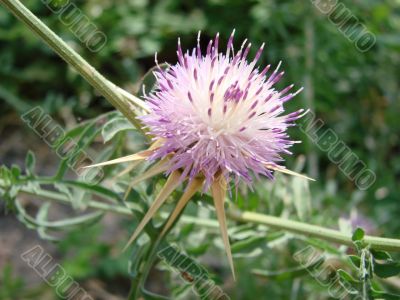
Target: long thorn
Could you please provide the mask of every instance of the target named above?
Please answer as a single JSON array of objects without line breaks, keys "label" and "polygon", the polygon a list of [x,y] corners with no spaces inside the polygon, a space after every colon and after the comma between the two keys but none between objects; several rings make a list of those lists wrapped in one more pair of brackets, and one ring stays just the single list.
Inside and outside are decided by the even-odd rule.
[{"label": "long thorn", "polygon": [[229,240],[227,229],[226,219],[224,205],[224,201],[227,189],[226,185],[226,181],[222,174],[212,183],[211,189],[217,216],[220,225],[220,229],[225,248],[232,274],[234,281],[235,279],[235,274],[232,255]]},{"label": "long thorn", "polygon": [[186,205],[193,196],[201,187],[203,185],[204,179],[194,179],[189,185],[179,200],[175,208],[171,214],[168,220],[161,233],[161,236],[165,234],[176,219],[177,217],[185,207]]},{"label": "long thorn", "polygon": [[180,182],[180,177],[181,175],[179,171],[174,171],[169,177],[167,181],[162,189],[139,224],[136,228],[133,234],[124,248],[123,251],[125,251],[130,245],[138,236],[146,225],[169,196],[178,186]]}]

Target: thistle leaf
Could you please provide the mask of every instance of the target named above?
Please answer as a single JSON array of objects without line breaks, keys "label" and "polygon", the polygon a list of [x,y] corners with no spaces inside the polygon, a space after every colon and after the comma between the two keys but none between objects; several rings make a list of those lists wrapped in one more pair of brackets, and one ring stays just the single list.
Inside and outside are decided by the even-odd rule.
[{"label": "thistle leaf", "polygon": [[132,123],[124,117],[122,116],[117,116],[109,121],[105,124],[104,125],[101,131],[101,132],[104,142],[108,142],[109,141],[117,134],[122,131],[132,130],[136,130]]}]

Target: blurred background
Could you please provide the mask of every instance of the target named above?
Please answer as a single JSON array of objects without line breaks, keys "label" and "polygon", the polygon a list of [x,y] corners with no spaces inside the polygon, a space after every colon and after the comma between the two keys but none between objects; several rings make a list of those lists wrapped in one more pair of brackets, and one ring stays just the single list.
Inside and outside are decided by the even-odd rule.
[{"label": "blurred background", "polygon": [[[376,175],[376,182],[365,191],[359,190],[306,134],[295,128],[290,132],[293,137],[304,142],[295,146],[293,157],[287,157],[288,168],[296,168],[318,180],[310,185],[311,223],[337,228],[339,217],[361,225],[371,234],[399,238],[400,132],[400,0],[384,0],[341,1],[376,38],[376,42],[369,51],[362,52],[311,1],[243,0],[225,0],[187,1],[171,0],[156,1],[146,0],[92,0],[88,1],[72,1],[107,38],[103,48],[94,52],[78,39],[67,25],[41,1],[23,1],[34,13],[111,81],[132,92],[136,91],[138,81],[148,69],[154,65],[154,53],[158,52],[158,62],[175,63],[177,38],[181,38],[183,49],[193,48],[196,42],[197,32],[201,29],[203,45],[219,31],[223,45],[235,27],[235,47],[239,48],[243,39],[248,38],[253,44],[252,55],[264,41],[266,46],[260,63],[277,65],[280,60],[286,73],[280,84],[280,88],[294,82],[297,87],[304,86],[305,90],[288,105],[288,109],[309,108],[350,147]],[[38,173],[46,175],[54,174],[57,158],[42,140],[22,122],[20,116],[34,106],[40,106],[65,128],[71,128],[82,121],[111,110],[110,104],[1,5],[0,13],[0,164],[8,166],[15,164],[22,166],[29,148],[36,154]],[[3,210],[0,216],[0,299],[55,299],[53,293],[18,256],[35,244],[40,244],[66,268],[68,273],[96,295],[94,299],[123,299],[129,288],[124,257],[119,259],[118,254],[129,230],[120,231],[129,222],[109,215],[99,224],[87,230],[72,234],[56,245],[40,239],[35,232],[27,229],[11,214],[6,215]],[[301,278],[279,278],[244,276],[252,265],[257,266],[259,260],[251,258],[237,262],[238,282],[227,280],[218,283],[235,299],[252,299],[252,295],[268,293],[270,299],[330,299],[311,277]],[[270,252],[266,249],[263,256],[272,270],[280,265],[279,252]],[[152,289],[164,291],[166,283],[158,272],[151,276]],[[209,257],[205,263],[218,269],[218,260]],[[252,199],[249,209],[261,212]]]}]

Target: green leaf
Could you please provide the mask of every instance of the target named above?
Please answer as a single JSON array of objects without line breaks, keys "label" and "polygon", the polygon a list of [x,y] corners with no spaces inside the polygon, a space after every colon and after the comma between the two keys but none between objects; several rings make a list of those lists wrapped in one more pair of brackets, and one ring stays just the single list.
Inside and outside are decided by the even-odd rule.
[{"label": "green leaf", "polygon": [[232,254],[247,252],[254,250],[254,249],[259,247],[266,246],[267,242],[266,241],[266,237],[264,236],[254,236],[256,237],[251,237],[244,240],[239,241],[233,244],[232,244],[231,248]]},{"label": "green leaf", "polygon": [[400,273],[400,262],[390,261],[391,262],[379,263],[375,262],[374,267],[375,274],[379,277],[383,278],[387,278],[399,275]]},{"label": "green leaf", "polygon": [[293,177],[292,180],[293,198],[293,202],[296,209],[297,214],[300,220],[306,220],[310,217],[311,213],[311,196],[310,194],[308,181],[298,177]]},{"label": "green leaf", "polygon": [[371,289],[371,297],[372,295],[373,299],[377,299],[394,300],[398,300],[400,299],[400,295],[393,294],[382,291],[378,291],[373,289]]},{"label": "green leaf", "polygon": [[[62,143],[68,139],[72,139],[75,141],[77,137],[76,146],[71,153],[68,152],[67,159],[62,160],[54,178],[61,180],[64,176],[70,165],[74,165],[74,160],[79,160],[80,156],[76,157],[74,155],[81,151],[86,154],[85,149],[89,147],[96,137],[101,133],[102,129],[102,124],[108,120],[114,119],[115,117],[120,116],[120,112],[113,111],[101,115],[95,118],[81,123],[77,126],[67,132],[63,138],[62,136]],[[104,160],[108,160],[107,156]],[[75,166],[78,168],[81,166]]]},{"label": "green leaf", "polygon": [[287,269],[278,271],[274,271],[260,270],[256,269],[252,270],[252,273],[258,276],[266,278],[271,279],[282,281],[284,281],[302,276],[312,273],[314,268],[320,264],[324,261],[324,258],[320,258],[311,264],[307,266],[301,266]]},{"label": "green leaf", "polygon": [[[45,202],[40,208],[36,216],[36,219],[38,223],[42,223],[47,221],[48,211],[49,213],[50,204],[49,202]],[[38,226],[37,230],[39,235],[42,239],[53,241],[57,241],[60,239],[52,236],[46,233],[46,227],[44,227]]]},{"label": "green leaf", "polygon": [[269,232],[266,238],[267,241],[270,242],[271,242],[284,237],[287,234],[283,231],[275,231],[273,232]]},{"label": "green leaf", "polygon": [[338,269],[337,272],[338,274],[341,278],[342,279],[347,282],[352,284],[356,284],[360,283],[360,281],[353,278],[350,274],[345,271],[341,269]]},{"label": "green leaf", "polygon": [[28,176],[32,177],[34,174],[34,170],[36,162],[36,159],[34,153],[30,150],[29,150],[26,156],[25,161],[26,172]]},{"label": "green leaf", "polygon": [[0,169],[0,178],[4,181],[3,185],[6,186],[10,185],[11,183],[11,173],[9,169],[5,166],[1,166]]},{"label": "green leaf", "polygon": [[163,63],[153,67],[148,71],[147,71],[145,75],[143,76],[139,82],[138,88],[135,93],[138,94],[142,92],[144,90],[146,94],[152,91],[153,91],[156,83],[156,79],[153,73],[154,72],[158,70],[160,68],[165,71],[169,67],[167,63]]},{"label": "green leaf", "polygon": [[149,238],[144,235],[137,239],[137,240],[132,246],[132,248],[128,266],[128,271],[131,278],[135,279],[140,273],[140,267],[150,245],[149,240],[150,242]]},{"label": "green leaf", "polygon": [[29,228],[33,229],[44,228],[48,230],[55,230],[59,231],[70,230],[80,228],[84,228],[93,224],[99,221],[103,217],[103,212],[98,211],[89,213],[75,217],[55,221],[51,221],[36,219],[30,216],[25,210],[18,200],[16,200],[15,205],[17,212],[17,218]]},{"label": "green leaf", "polygon": [[21,170],[19,166],[13,164],[11,168],[11,171],[13,183],[19,182],[18,181],[21,174]]},{"label": "green leaf", "polygon": [[374,259],[381,260],[390,260],[392,259],[390,254],[388,252],[384,251],[382,251],[371,249],[370,251],[374,258]]},{"label": "green leaf", "polygon": [[101,133],[105,143],[109,141],[118,133],[122,131],[131,130],[135,130],[131,122],[128,121],[125,117],[121,116],[117,116],[106,123],[103,127]]},{"label": "green leaf", "polygon": [[207,252],[208,249],[210,245],[210,242],[204,242],[195,247],[187,247],[186,250],[188,254],[188,255],[199,256]]},{"label": "green leaf", "polygon": [[354,255],[350,255],[347,257],[351,260],[350,261],[355,268],[359,269],[361,264],[361,258],[358,256]]},{"label": "green leaf", "polygon": [[360,241],[362,241],[365,235],[365,233],[363,229],[359,228],[357,228],[354,232],[352,236],[352,240],[355,242]]},{"label": "green leaf", "polygon": [[253,258],[257,257],[263,254],[263,250],[262,249],[258,247],[259,248],[250,249],[249,251],[245,252],[240,252],[233,254],[234,258],[247,258],[245,259]]},{"label": "green leaf", "polygon": [[123,203],[123,200],[121,196],[111,190],[106,188],[99,185],[93,185],[83,182],[78,181],[66,180],[67,181],[62,181],[57,184],[62,184],[68,186],[84,190],[91,193],[91,194],[95,194],[109,200],[114,203]]},{"label": "green leaf", "polygon": [[316,248],[320,249],[327,252],[328,253],[339,255],[341,254],[341,251],[336,247],[332,246],[332,244],[322,240],[314,238],[308,238],[304,240],[308,242],[308,243]]}]

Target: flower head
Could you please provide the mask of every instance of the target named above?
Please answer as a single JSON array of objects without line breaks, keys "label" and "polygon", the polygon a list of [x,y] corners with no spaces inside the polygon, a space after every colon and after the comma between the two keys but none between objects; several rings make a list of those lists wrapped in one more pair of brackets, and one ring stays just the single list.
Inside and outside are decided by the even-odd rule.
[{"label": "flower head", "polygon": [[132,186],[141,181],[160,173],[167,172],[169,176],[166,183],[135,230],[127,246],[133,242],[171,193],[184,181],[190,181],[165,225],[160,236],[164,235],[192,197],[199,189],[211,190],[223,240],[233,274],[233,263],[227,231],[224,203],[228,182],[234,177],[236,185],[241,179],[250,184],[252,180],[252,175],[264,175],[272,179],[274,171],[303,176],[278,165],[284,153],[290,154],[288,149],[296,142],[289,139],[286,130],[297,119],[303,115],[303,109],[284,115],[284,104],[299,92],[290,93],[291,85],[279,91],[273,87],[281,78],[285,72],[279,72],[280,63],[275,70],[269,73],[270,65],[261,70],[256,65],[262,53],[264,46],[263,44],[252,60],[247,60],[251,45],[245,41],[238,52],[234,54],[233,43],[234,31],[229,38],[226,53],[220,53],[218,49],[219,35],[210,41],[204,55],[200,48],[200,33],[196,49],[184,54],[178,41],[178,62],[164,71],[160,66],[155,73],[156,79],[155,91],[145,96],[150,112],[140,118],[155,141],[150,148],[135,154],[90,166],[92,167],[133,161],[133,165],[127,168],[127,172],[138,163],[146,159],[152,162],[160,160],[144,173],[133,179]]},{"label": "flower head", "polygon": [[209,187],[220,173],[228,180],[233,177],[244,180],[250,184],[252,180],[252,173],[266,176],[272,179],[272,170],[267,166],[275,166],[282,158],[281,153],[291,154],[288,150],[295,142],[289,139],[286,130],[294,121],[300,117],[303,109],[284,115],[284,103],[293,98],[301,90],[290,94],[293,84],[279,91],[273,87],[282,77],[285,72],[279,72],[279,66],[269,74],[270,65],[261,70],[256,65],[262,53],[265,44],[258,50],[253,60],[247,60],[251,45],[244,42],[237,54],[233,52],[233,32],[229,39],[226,52],[222,53],[218,51],[219,35],[209,42],[204,56],[199,45],[190,52],[183,53],[178,41],[178,62],[166,70],[159,68],[155,73],[157,81],[155,91],[145,97],[150,107],[150,113],[142,117],[143,123],[149,127],[151,135],[156,139],[163,139],[163,144],[152,154],[151,159],[159,159],[170,155],[169,171],[182,170],[182,178],[188,176],[192,179],[200,175],[205,177],[206,182],[205,187]]}]

